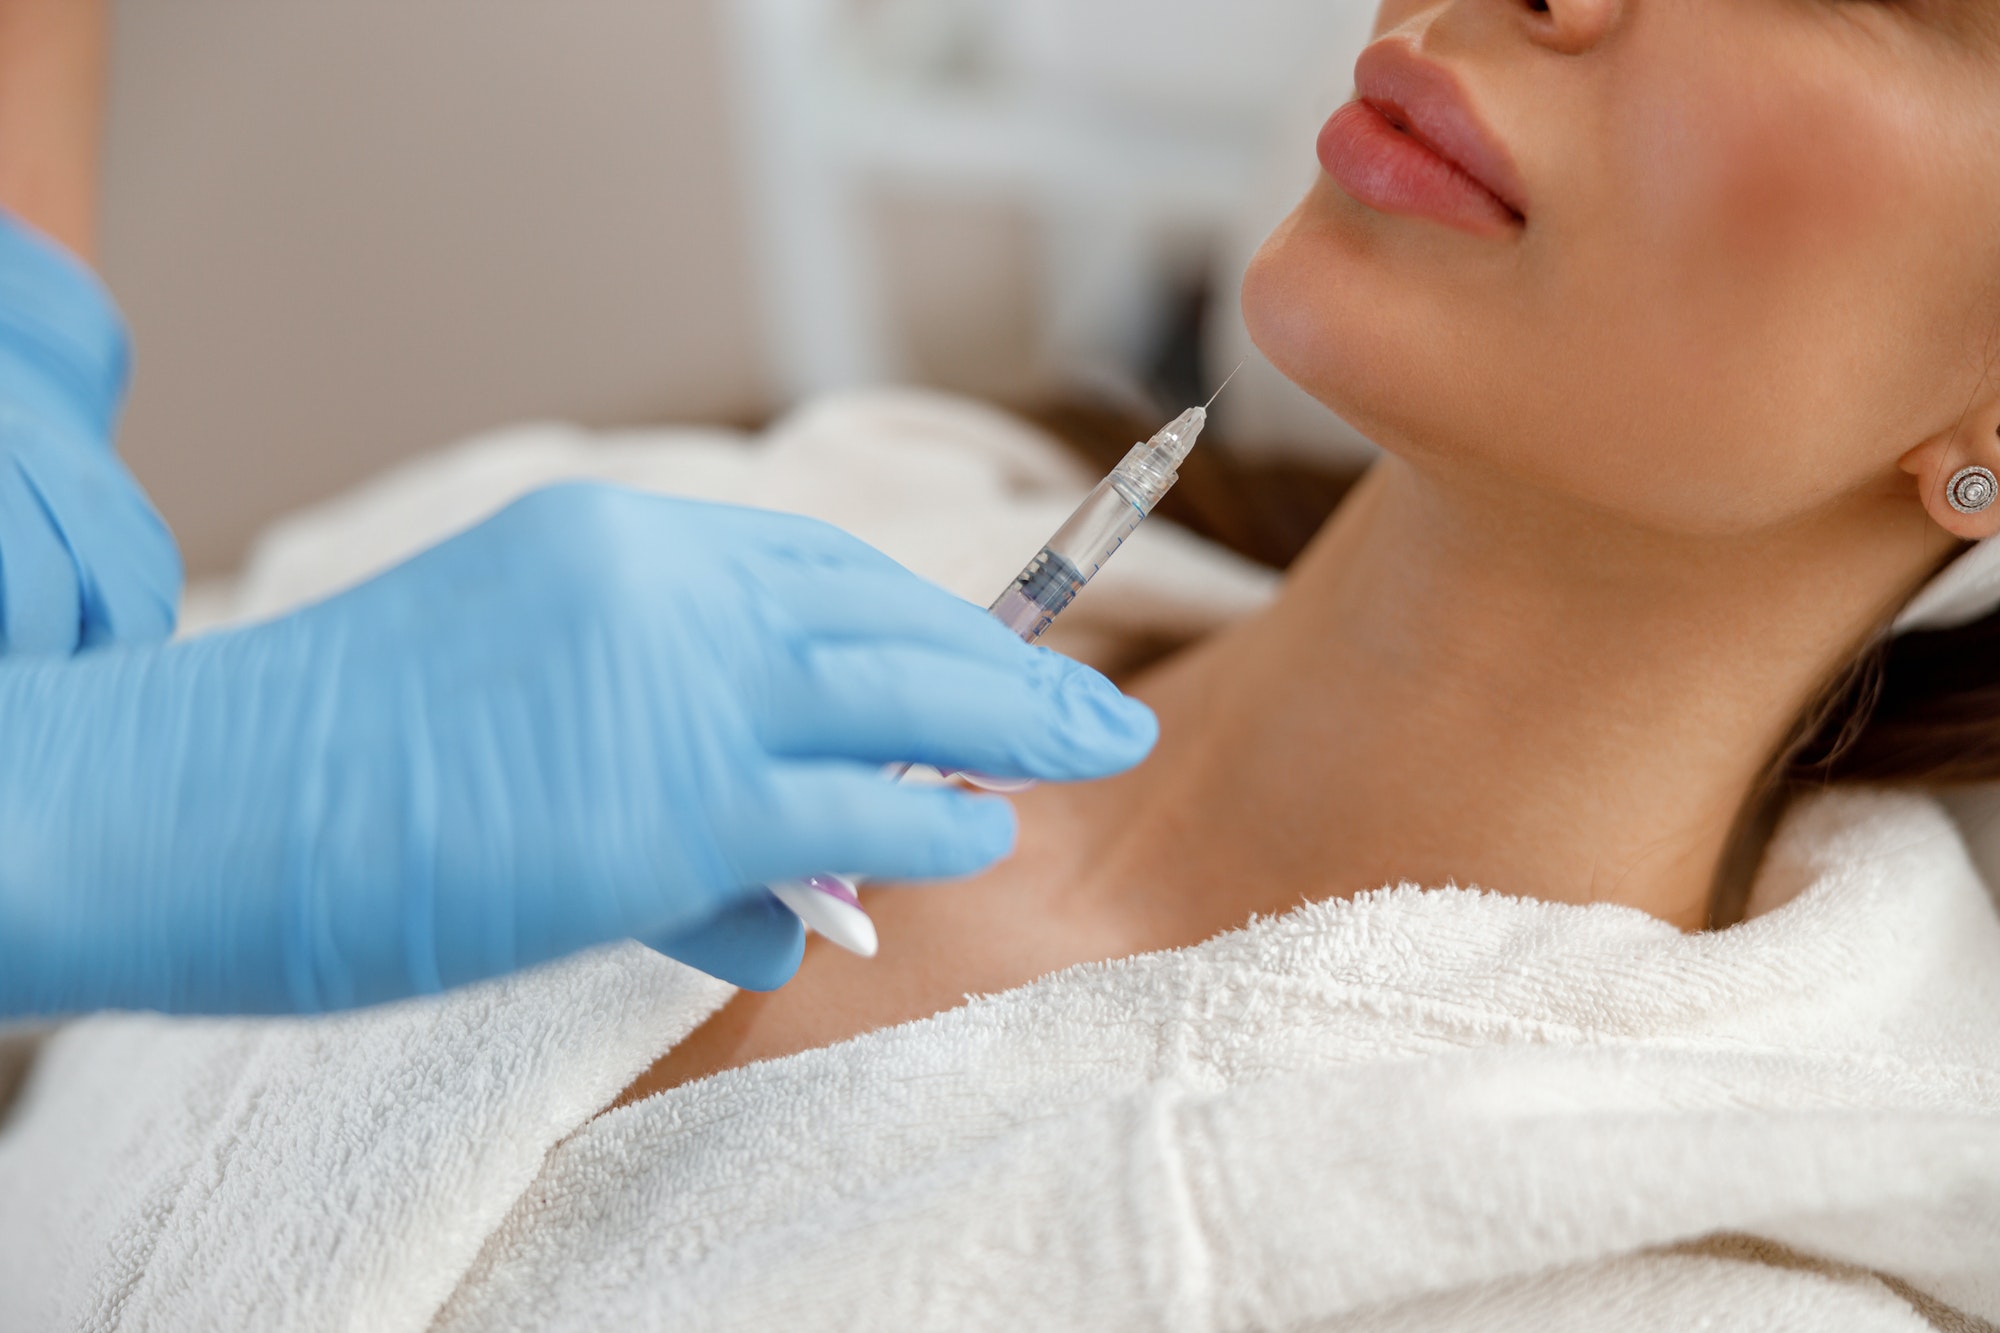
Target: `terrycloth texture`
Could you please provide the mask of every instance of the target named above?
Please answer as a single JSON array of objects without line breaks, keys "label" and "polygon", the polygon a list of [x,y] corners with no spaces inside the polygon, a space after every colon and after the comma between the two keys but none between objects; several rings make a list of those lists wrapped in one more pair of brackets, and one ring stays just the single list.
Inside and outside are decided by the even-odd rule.
[{"label": "terrycloth texture", "polygon": [[[2000,920],[1949,819],[1925,798],[1859,793],[1816,800],[1788,820],[1742,927],[1690,938],[1636,912],[1404,888],[1303,908],[1186,950],[1072,969],[936,1017],[722,1075],[598,1117],[615,1092],[728,998],[730,989],[629,945],[448,998],[320,1023],[93,1018],[51,1040],[0,1140],[0,1329],[1022,1329],[1925,1329],[2000,1321]],[[812,448],[715,440],[692,449],[718,493],[770,497],[781,472],[817,503],[887,488],[927,446],[969,515],[929,530],[971,570],[976,531],[1032,550],[1082,482],[1018,428],[936,401],[873,398],[824,409]],[[266,549],[244,608],[259,613],[358,575],[407,537],[466,521],[523,478],[627,468],[671,485],[673,449],[615,454],[518,438],[495,454],[460,453],[290,529]],[[1131,582],[1093,614],[1098,649],[1149,623],[1113,621],[1109,602],[1166,605],[1189,580],[1207,591],[1150,622],[1171,638],[1255,605],[1265,583],[1164,527],[1110,568]],[[1021,552],[994,555],[967,593],[1005,581]],[[873,411],[904,428],[892,445],[861,445]],[[899,556],[936,575],[908,526]],[[911,455],[877,468],[871,448]]]},{"label": "terrycloth texture", "polygon": [[[1302,909],[1186,951],[1081,968],[932,1019],[692,1084],[594,1121],[564,1144],[485,1250],[441,1322],[445,1329],[556,1327],[1340,1328],[1484,1327],[1498,1309],[1538,1326],[1686,1329],[1696,1313],[1731,1328],[1921,1328],[1911,1302],[1871,1269],[1960,1311],[2000,1318],[2000,925],[1947,820],[1914,797],[1827,799],[1791,822],[1759,893],[1798,899],[1731,932],[1689,938],[1638,913],[1405,888]],[[1822,1271],[1663,1251],[1722,1233],[1749,1233],[1821,1262]]]}]

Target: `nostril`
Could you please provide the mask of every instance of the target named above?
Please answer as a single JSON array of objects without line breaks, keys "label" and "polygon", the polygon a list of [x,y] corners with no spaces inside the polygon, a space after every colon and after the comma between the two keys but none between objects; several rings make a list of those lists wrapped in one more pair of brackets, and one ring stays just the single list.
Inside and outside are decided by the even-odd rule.
[{"label": "nostril", "polygon": [[1533,17],[1524,24],[1528,37],[1537,43],[1566,55],[1580,55],[1602,45],[1620,25],[1627,0],[1527,0],[1527,7]]}]

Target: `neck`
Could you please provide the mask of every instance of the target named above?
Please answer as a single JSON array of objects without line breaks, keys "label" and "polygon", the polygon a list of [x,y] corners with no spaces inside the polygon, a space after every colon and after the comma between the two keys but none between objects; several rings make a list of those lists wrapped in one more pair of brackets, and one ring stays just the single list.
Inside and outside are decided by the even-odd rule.
[{"label": "neck", "polygon": [[1163,745],[1151,764],[1081,807],[1095,819],[1077,882],[1113,894],[1143,883],[1151,912],[1177,890],[1185,912],[1211,911],[1221,885],[1237,910],[1270,911],[1401,882],[1461,886],[1559,901],[1624,903],[1689,929],[1703,925],[1734,825],[1803,711],[1945,549],[1911,518],[1908,497],[1886,493],[1755,538],[1640,533],[1611,516],[1486,486],[1455,487],[1392,457],[1371,472],[1296,568],[1270,610],[1185,655],[1137,686],[1162,715]]}]

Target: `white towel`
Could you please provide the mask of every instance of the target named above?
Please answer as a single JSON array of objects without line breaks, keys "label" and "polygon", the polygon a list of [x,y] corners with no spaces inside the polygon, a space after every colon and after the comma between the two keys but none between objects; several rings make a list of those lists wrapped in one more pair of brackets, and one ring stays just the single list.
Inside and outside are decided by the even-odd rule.
[{"label": "white towel", "polygon": [[[1495,1311],[1595,1328],[1923,1327],[1911,1299],[1991,1318],[2000,1314],[2000,926],[1946,819],[1917,798],[1859,795],[1823,800],[1791,822],[1761,888],[1767,897],[1807,884],[1799,899],[1733,931],[1689,938],[1633,911],[1404,889],[1302,909],[1187,951],[1081,968],[935,1018],[686,1086],[591,1122],[567,1141],[482,1254],[441,1324],[450,1330],[523,1327],[1182,1328],[1327,1328],[1365,1312],[1370,1328],[1487,1327]],[[1755,1235],[1797,1268],[1673,1250],[1715,1235]],[[1607,1323],[1606,1312],[1650,1285],[1671,1295]],[[1829,1323],[1786,1322],[1797,1309],[1845,1312]]]},{"label": "white towel", "polygon": [[[2000,918],[1944,811],[1922,796],[1850,792],[1814,800],[1788,818],[1741,927],[1689,937],[1634,911],[1405,888],[1305,907],[1190,949],[1069,970],[929,1019],[726,1073],[599,1116],[619,1090],[729,997],[729,987],[624,945],[442,999],[319,1022],[183,1022],[115,1015],[73,1024],[49,1042],[0,1138],[0,1329],[512,1329],[516,1328],[1191,1329],[1923,1329],[2000,1321]],[[819,504],[907,473],[901,460],[837,447],[878,411],[904,429],[892,445],[982,478],[976,516],[935,530],[997,532],[1032,549],[1084,481],[1019,429],[935,401],[874,397],[821,412],[819,462],[772,463],[786,445],[714,439],[691,449],[728,498],[769,497],[778,470]],[[493,501],[501,479],[616,470],[584,442],[516,438],[493,454],[459,453],[290,529],[268,546],[241,609],[256,614],[346,580]],[[1203,589],[1155,623],[1187,633],[1255,604],[1268,584],[1182,535],[1159,528],[1089,629],[1111,648],[1129,603]],[[675,450],[626,441],[618,458],[670,485]],[[967,576],[1002,583],[1023,552],[1007,549]],[[858,498],[848,526],[875,535]]]}]

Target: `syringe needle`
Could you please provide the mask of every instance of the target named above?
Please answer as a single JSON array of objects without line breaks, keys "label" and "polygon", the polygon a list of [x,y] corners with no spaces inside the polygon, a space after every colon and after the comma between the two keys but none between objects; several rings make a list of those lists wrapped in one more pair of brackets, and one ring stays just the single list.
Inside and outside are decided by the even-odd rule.
[{"label": "syringe needle", "polygon": [[1233,380],[1247,362],[1243,361],[1233,370],[1204,406],[1204,411],[1214,403]]}]

